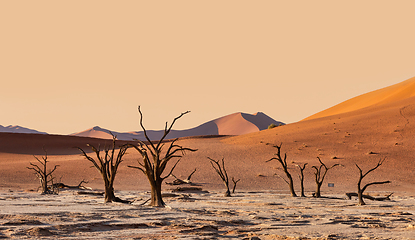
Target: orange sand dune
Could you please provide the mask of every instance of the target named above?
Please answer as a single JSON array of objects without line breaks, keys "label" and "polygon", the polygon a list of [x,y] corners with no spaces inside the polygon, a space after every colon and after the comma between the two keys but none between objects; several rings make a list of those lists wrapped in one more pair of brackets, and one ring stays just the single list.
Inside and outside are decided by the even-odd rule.
[{"label": "orange sand dune", "polygon": [[[305,173],[307,195],[315,189],[313,166],[318,164],[317,156],[329,166],[339,163],[343,166],[331,169],[326,177],[326,183],[334,183],[334,188],[323,185],[323,193],[334,192],[356,191],[358,173],[357,164],[365,171],[375,166],[380,159],[386,158],[385,163],[373,174],[368,176],[364,181],[378,181],[391,180],[391,184],[379,186],[371,186],[368,191],[383,191],[415,194],[414,162],[415,150],[415,99],[410,90],[414,83],[413,78],[403,83],[368,94],[373,97],[371,105],[334,115],[302,121],[266,130],[235,136],[204,138],[182,138],[176,143],[199,151],[186,154],[173,173],[178,177],[184,178],[197,167],[197,171],[191,179],[206,189],[223,189],[223,184],[209,163],[207,157],[225,160],[229,176],[241,180],[237,187],[242,189],[263,190],[269,189],[287,191],[286,183],[274,174],[283,175],[277,162],[265,162],[274,156],[275,150],[272,145],[282,143],[282,151],[286,153],[290,171],[296,176],[299,171],[295,164],[308,163]],[[34,158],[28,154],[42,154],[42,145],[49,150],[51,164],[61,165],[56,172],[58,178],[62,175],[62,182],[73,185],[84,179],[88,181],[90,186],[102,189],[102,181],[99,174],[72,146],[86,146],[86,143],[107,144],[108,140],[70,136],[55,136],[35,134],[11,134],[1,133],[0,138],[0,188],[27,188],[36,186],[38,182],[26,167]],[[129,190],[149,189],[148,182],[141,172],[126,166],[135,164],[140,157],[134,149],[129,149],[117,176],[115,188]],[[233,126],[223,119],[217,119],[219,125],[230,131]],[[229,119],[238,119],[247,117],[240,113],[232,115]],[[299,180],[295,177],[294,179],[297,190],[299,189]],[[244,128],[249,129],[253,125],[248,125]],[[374,99],[375,94],[380,99]],[[231,132],[221,132],[226,135]],[[169,178],[167,182],[175,179]]]},{"label": "orange sand dune", "polygon": [[245,114],[241,113],[236,113],[214,120],[214,122],[217,126],[219,135],[240,135],[253,132],[256,132],[260,130],[255,124],[251,122],[246,120],[243,116]]},{"label": "orange sand dune", "polygon": [[314,119],[353,111],[371,106],[385,104],[415,96],[415,77],[397,84],[381,89],[364,94],[348,100],[306,118],[304,120]]}]

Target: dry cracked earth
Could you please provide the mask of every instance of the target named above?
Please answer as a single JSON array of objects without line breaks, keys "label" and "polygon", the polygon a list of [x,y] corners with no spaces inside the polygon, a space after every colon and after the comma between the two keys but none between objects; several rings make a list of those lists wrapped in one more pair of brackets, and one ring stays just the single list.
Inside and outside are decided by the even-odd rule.
[{"label": "dry cracked earth", "polygon": [[116,203],[104,204],[102,196],[80,195],[75,190],[65,190],[56,195],[46,196],[34,192],[2,191],[0,199],[0,238],[23,239],[86,239],[94,238],[103,239],[281,239],[415,239],[415,196],[393,196],[391,201],[377,202],[367,200],[367,206],[358,206],[356,199],[349,200],[346,196],[333,194],[328,198],[294,198],[277,191],[237,192],[230,198],[223,197],[223,193],[214,191],[210,192],[170,193],[165,195],[166,208],[156,208],[140,204],[150,197],[148,192],[116,192],[119,197],[134,201],[133,205]]}]

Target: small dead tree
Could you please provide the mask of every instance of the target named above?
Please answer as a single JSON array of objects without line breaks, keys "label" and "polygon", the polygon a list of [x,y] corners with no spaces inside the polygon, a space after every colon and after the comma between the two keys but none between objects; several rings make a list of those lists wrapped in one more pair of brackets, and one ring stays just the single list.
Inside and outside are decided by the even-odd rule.
[{"label": "small dead tree", "polygon": [[298,165],[300,164],[295,165],[300,169],[300,174],[298,175],[300,180],[301,190],[301,197],[307,197],[305,196],[304,183],[304,169],[307,167],[305,166],[309,163],[305,163],[302,165]]},{"label": "small dead tree", "polygon": [[[184,115],[190,112],[190,111],[185,112],[176,117],[170,125],[166,122],[164,133],[160,140],[156,143],[151,141],[143,124],[143,115],[139,105],[138,109],[140,116],[140,125],[144,132],[144,136],[148,142],[147,144],[139,140],[138,141],[138,145],[129,144],[140,153],[142,162],[141,160],[137,159],[139,166],[127,166],[129,167],[137,169],[144,173],[147,177],[151,187],[151,198],[150,205],[159,207],[166,206],[162,198],[161,189],[163,181],[170,176],[184,154],[188,151],[194,152],[197,149],[186,148],[176,143],[178,139],[171,140],[169,147],[163,154],[164,140],[170,132],[175,122]],[[168,174],[166,176],[162,177],[163,172],[165,171],[168,163],[174,159],[178,159],[172,167]]]},{"label": "small dead tree", "polygon": [[289,186],[290,192],[292,197],[297,197],[296,193],[295,193],[293,180],[291,175],[288,170],[288,165],[286,159],[287,159],[287,155],[285,152],[284,157],[283,159],[281,156],[281,150],[282,142],[279,146],[277,145],[272,146],[276,148],[277,148],[277,153],[275,153],[276,157],[274,157],[267,161],[265,162],[269,162],[273,160],[277,160],[281,165],[285,174],[287,175],[288,180],[278,175],[278,176],[286,182]]},{"label": "small dead tree", "polygon": [[[208,158],[212,166],[217,173],[220,177],[224,184],[226,188],[226,191],[224,195],[226,197],[231,197],[231,194],[229,186],[229,178],[226,169],[225,170],[224,158],[221,159],[223,160],[215,160],[209,157]],[[234,184],[233,191],[234,193],[236,186],[236,185],[239,180],[235,181],[233,177],[232,180]]]},{"label": "small dead tree", "polygon": [[174,174],[170,174],[176,179],[173,182],[169,183],[166,184],[173,185],[191,184],[191,185],[193,184],[190,179],[191,179],[192,175],[197,171],[197,168],[195,168],[193,172],[185,179],[184,180],[177,178]]},{"label": "small dead tree", "polygon": [[365,173],[363,175],[363,172],[361,168],[356,164],[358,163],[355,164],[356,166],[359,170],[359,180],[357,185],[358,189],[358,195],[359,205],[366,205],[366,204],[363,199],[364,197],[364,192],[367,188],[368,187],[372,185],[380,185],[384,184],[391,183],[390,181],[374,182],[373,182],[366,184],[362,189],[361,185],[363,178],[367,176],[367,175],[375,170],[382,165],[384,161],[386,158],[382,159],[378,162],[376,166],[369,170]]},{"label": "small dead tree", "polygon": [[123,160],[122,159],[128,148],[127,144],[120,146],[117,156],[115,156],[116,142],[116,136],[113,135],[112,144],[112,148],[106,148],[103,150],[104,156],[101,155],[100,145],[96,149],[93,145],[87,144],[92,150],[96,155],[96,159],[89,156],[87,154],[83,149],[78,147],[84,157],[93,164],[93,165],[100,173],[104,182],[105,191],[104,200],[105,203],[112,202],[116,202],[129,203],[129,201],[122,200],[114,195],[114,187],[113,187],[117,171],[119,166]]},{"label": "small dead tree", "polygon": [[87,181],[83,180],[77,185],[67,185],[61,182],[55,183],[53,185],[54,188],[58,189],[62,189],[66,188],[71,189],[85,189],[92,190],[92,188],[83,186],[82,184],[84,183],[88,183]]},{"label": "small dead tree", "polygon": [[48,155],[47,156],[47,152],[44,147],[43,149],[46,155],[41,160],[37,157],[34,154],[35,159],[41,164],[39,165],[35,164],[31,162],[30,163],[31,167],[27,167],[28,169],[33,170],[38,178],[39,178],[41,186],[42,194],[52,194],[56,193],[53,187],[53,182],[54,178],[51,174],[56,170],[59,165],[55,165],[53,169],[49,171],[47,171],[47,163],[50,161],[47,161]]},{"label": "small dead tree", "polygon": [[235,180],[234,177],[232,177],[232,181],[234,185],[233,184],[232,194],[235,193],[236,186],[237,184],[240,180],[241,179]]},{"label": "small dead tree", "polygon": [[317,157],[320,163],[320,167],[314,166],[311,167],[315,169],[315,173],[316,190],[314,194],[313,195],[314,197],[319,198],[321,197],[321,187],[326,175],[328,171],[329,170],[335,167],[341,165],[339,164],[335,164],[332,166],[328,168],[321,160],[319,157]]}]

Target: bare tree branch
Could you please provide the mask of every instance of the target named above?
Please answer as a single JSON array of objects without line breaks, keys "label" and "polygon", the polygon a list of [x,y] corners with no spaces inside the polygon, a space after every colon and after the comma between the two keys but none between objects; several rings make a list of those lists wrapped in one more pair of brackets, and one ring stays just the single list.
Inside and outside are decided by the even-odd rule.
[{"label": "bare tree branch", "polygon": [[230,197],[231,195],[229,187],[229,180],[227,172],[225,168],[224,162],[224,158],[223,157],[221,161],[219,160],[215,160],[209,157],[206,157],[209,159],[212,166],[222,180],[226,188],[225,197]]},{"label": "bare tree branch", "polygon": [[128,201],[122,200],[115,196],[113,186],[115,179],[116,174],[118,170],[119,165],[123,162],[123,158],[129,146],[125,145],[120,146],[118,152],[117,156],[114,160],[115,155],[116,143],[116,136],[111,133],[112,137],[112,149],[105,147],[104,152],[104,156],[101,156],[100,145],[98,149],[88,143],[87,146],[90,146],[92,150],[96,155],[96,159],[88,156],[84,150],[78,147],[84,157],[94,165],[94,166],[100,173],[104,182],[105,190],[105,202],[117,202],[128,203]]},{"label": "bare tree branch", "polygon": [[[170,144],[167,150],[163,150],[165,145],[164,140],[170,132],[176,121],[189,112],[189,111],[183,113],[174,119],[170,126],[166,123],[163,135],[157,143],[153,142],[149,137],[143,123],[143,114],[139,105],[138,109],[140,116],[140,125],[144,132],[144,136],[148,143],[146,144],[141,141],[137,141],[137,144],[129,144],[141,154],[141,159],[137,159],[138,167],[128,166],[130,167],[138,169],[146,175],[149,181],[151,188],[151,201],[150,205],[155,206],[164,206],[165,204],[162,199],[161,188],[162,182],[171,175],[182,157],[187,151],[195,151],[197,149],[185,148],[176,143],[178,139],[173,140]],[[177,158],[179,158],[165,177],[161,176],[165,170],[170,161]]]},{"label": "bare tree branch", "polygon": [[282,143],[279,145],[273,145],[274,148],[277,148],[277,153],[273,154],[277,157],[274,157],[267,161],[265,162],[269,162],[273,160],[277,160],[281,165],[285,174],[287,175],[288,181],[283,178],[282,179],[288,183],[290,190],[291,196],[293,197],[297,197],[296,193],[295,193],[293,180],[291,175],[288,169],[287,161],[287,155],[285,152],[284,157],[283,159],[281,156],[281,149]]},{"label": "bare tree branch", "polygon": [[376,166],[370,169],[365,173],[363,173],[362,169],[359,167],[357,163],[355,163],[355,164],[359,171],[359,178],[357,186],[358,188],[358,195],[359,205],[364,205],[366,204],[363,199],[364,193],[364,192],[367,188],[368,187],[372,185],[379,185],[383,184],[392,183],[389,181],[373,182],[366,184],[362,189],[361,185],[363,178],[367,176],[370,173],[374,171],[379,167],[382,165],[386,158],[382,159],[380,159]]}]

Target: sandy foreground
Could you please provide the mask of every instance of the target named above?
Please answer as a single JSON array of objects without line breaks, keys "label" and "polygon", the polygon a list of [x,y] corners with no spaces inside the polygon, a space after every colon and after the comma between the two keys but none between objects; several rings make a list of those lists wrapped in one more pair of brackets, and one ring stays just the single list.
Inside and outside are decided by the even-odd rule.
[{"label": "sandy foreground", "polygon": [[111,239],[115,238],[132,239],[415,239],[415,196],[393,196],[390,201],[379,202],[367,200],[367,206],[358,206],[356,199],[349,200],[345,195],[339,194],[327,195],[331,198],[293,198],[280,191],[237,191],[232,198],[224,198],[221,191],[205,191],[180,193],[176,192],[166,193],[166,208],[158,208],[141,205],[149,197],[149,193],[144,191],[120,191],[116,193],[121,198],[134,201],[133,205],[116,203],[103,204],[103,196],[79,195],[77,190],[63,190],[57,195],[41,195],[35,192],[19,191],[2,191],[0,199],[0,238],[28,239],[32,238],[53,239]]}]

